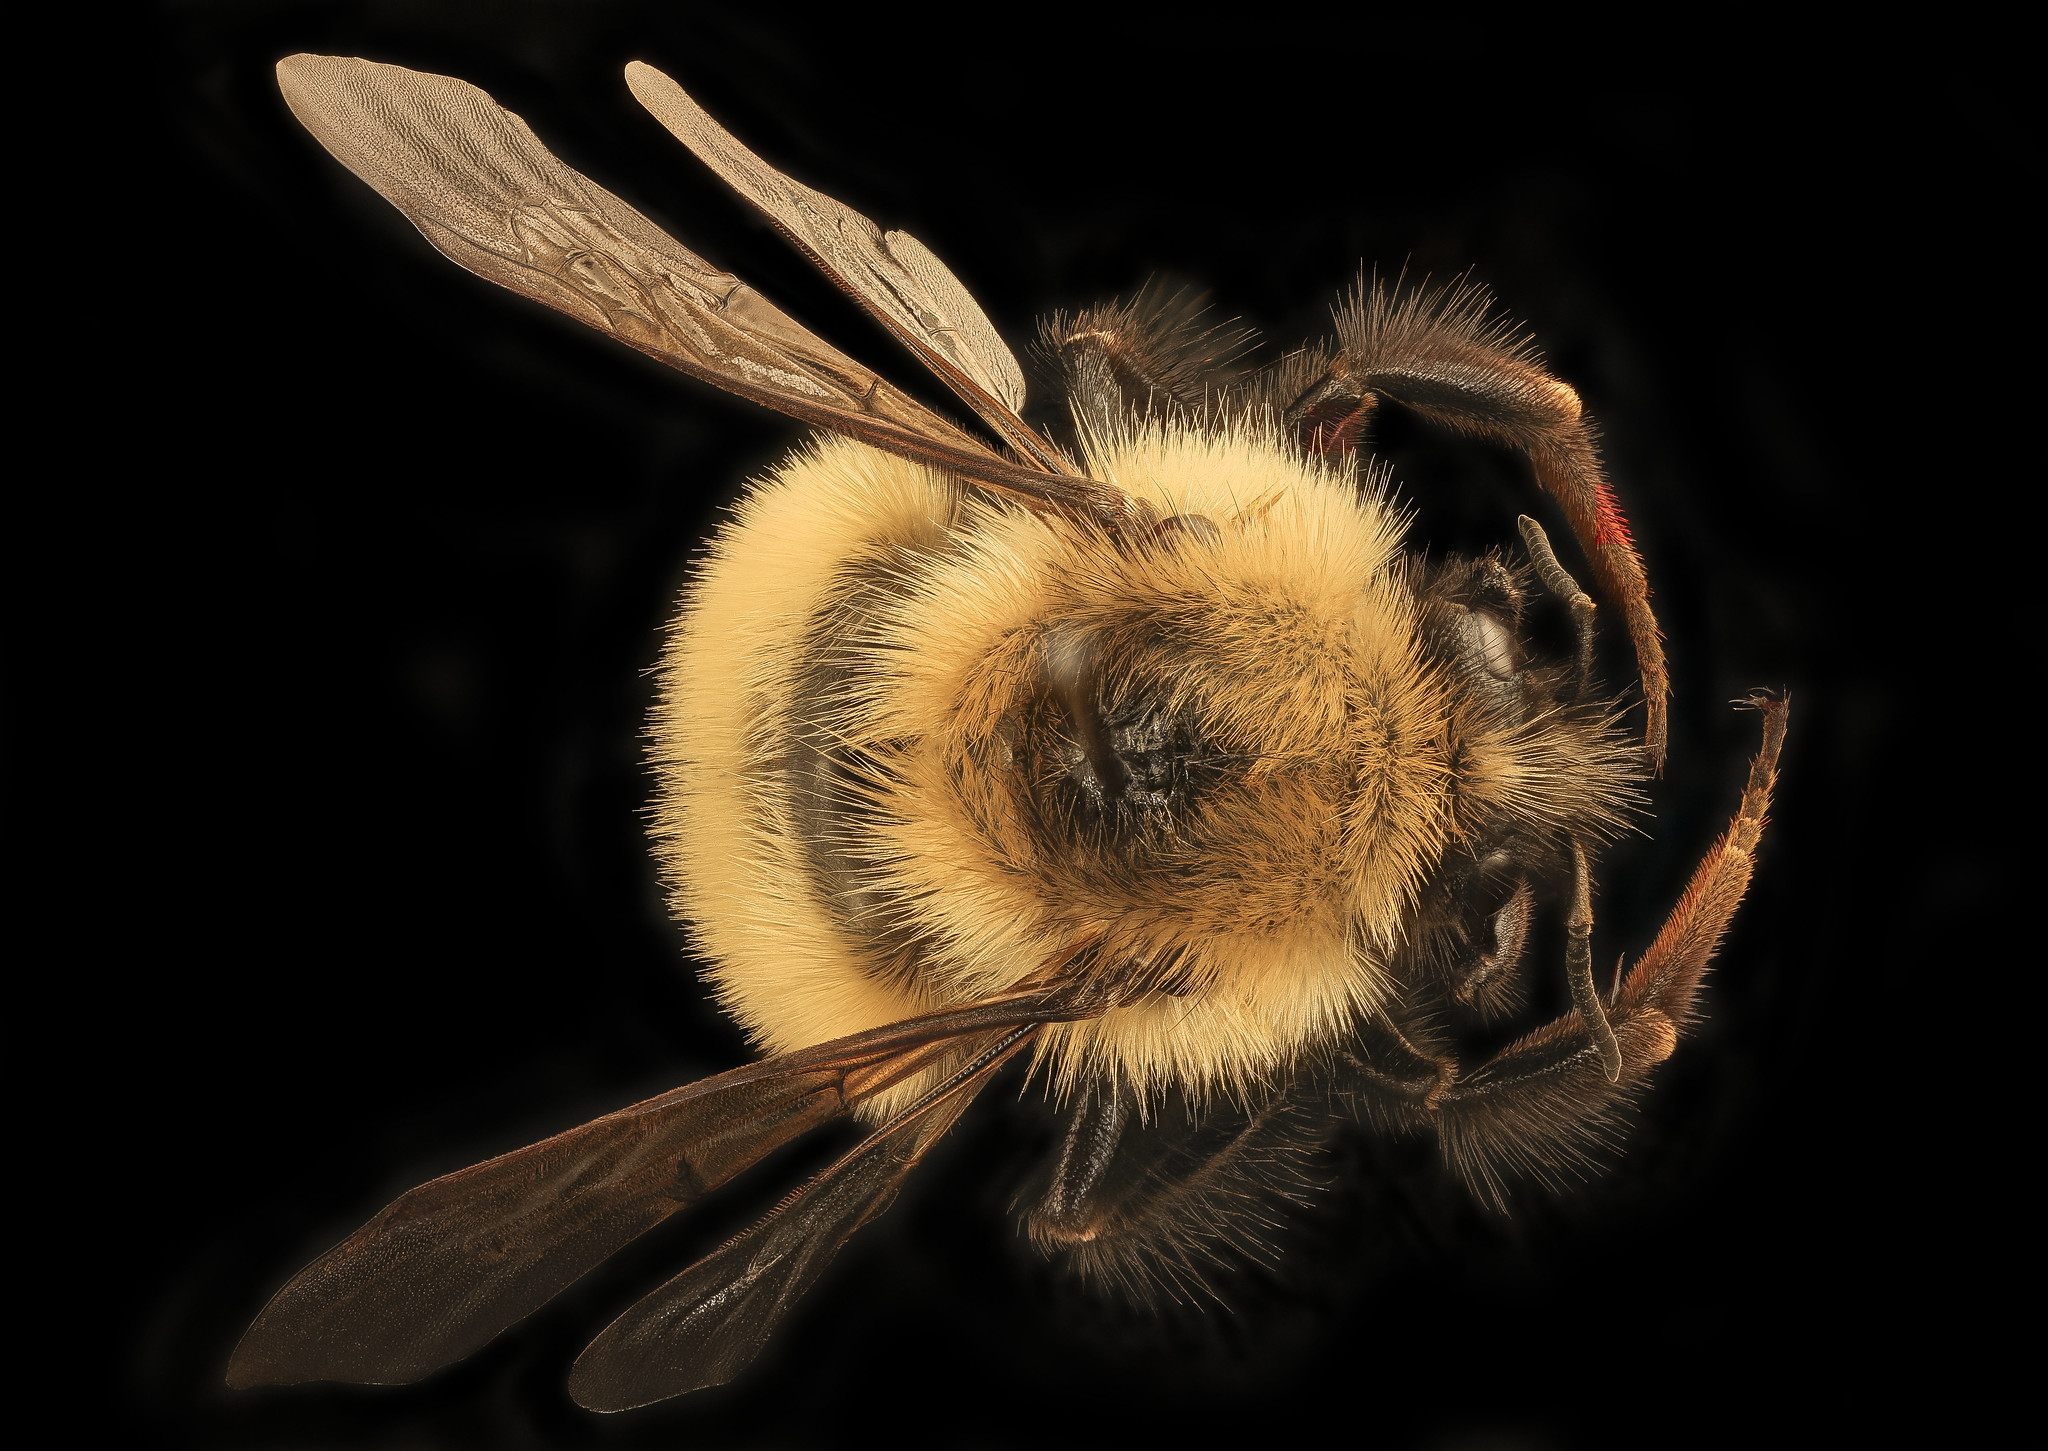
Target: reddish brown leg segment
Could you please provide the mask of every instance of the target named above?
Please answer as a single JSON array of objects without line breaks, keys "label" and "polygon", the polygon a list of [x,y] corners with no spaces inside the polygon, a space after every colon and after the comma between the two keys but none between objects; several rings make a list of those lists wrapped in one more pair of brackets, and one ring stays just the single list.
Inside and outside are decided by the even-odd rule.
[{"label": "reddish brown leg segment", "polygon": [[1758,691],[1739,704],[1760,711],[1764,716],[1763,744],[1751,768],[1740,810],[1726,832],[1698,868],[1674,912],[1645,955],[1621,983],[1615,995],[1618,1014],[1658,1013],[1670,1022],[1672,1038],[1691,1017],[1696,988],[1750,881],[1756,848],[1765,826],[1787,722],[1788,700]]},{"label": "reddish brown leg segment", "polygon": [[1620,611],[1636,651],[1646,704],[1645,751],[1654,770],[1661,771],[1667,738],[1668,674],[1643,567],[1617,501],[1603,476],[1592,426],[1575,391],[1541,367],[1529,345],[1489,315],[1490,299],[1482,289],[1464,285],[1408,294],[1363,284],[1351,303],[1336,314],[1341,350],[1318,379],[1288,405],[1286,412],[1317,451],[1351,448],[1374,396],[1387,398],[1452,431],[1512,446],[1528,456],[1539,484],[1560,503],[1591,565],[1598,588]]},{"label": "reddish brown leg segment", "polygon": [[1447,1160],[1478,1189],[1500,1205],[1503,1171],[1527,1172],[1546,1179],[1589,1162],[1589,1152],[1610,1130],[1610,1112],[1640,1091],[1651,1070],[1671,1054],[1683,1029],[1694,1017],[1698,985],[1747,888],[1774,787],[1789,712],[1786,700],[1759,691],[1741,704],[1763,715],[1763,739],[1734,820],[1700,865],[1651,947],[1619,983],[1605,1014],[1621,1062],[1612,1077],[1599,1032],[1575,1010],[1532,1032],[1447,1088],[1426,1121],[1436,1125]]}]

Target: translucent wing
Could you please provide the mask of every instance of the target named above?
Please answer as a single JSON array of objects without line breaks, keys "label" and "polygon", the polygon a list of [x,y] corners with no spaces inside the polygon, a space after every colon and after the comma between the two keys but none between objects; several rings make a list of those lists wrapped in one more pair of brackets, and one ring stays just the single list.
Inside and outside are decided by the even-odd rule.
[{"label": "translucent wing", "polygon": [[466,269],[577,318],[695,377],[789,415],[1037,502],[1120,514],[1128,502],[1118,491],[1013,465],[799,325],[732,274],[715,269],[613,195],[553,157],[521,120],[463,81],[355,59],[297,54],[277,63],[280,88],[297,118],[338,159],[407,215],[437,249]]},{"label": "translucent wing", "polygon": [[728,1381],[751,1362],[788,1309],[813,1285],[851,1234],[888,1208],[904,1179],[1002,1064],[1026,1045],[1039,1029],[1033,1024],[1004,1033],[952,1077],[793,1194],[764,1219],[632,1306],[587,1347],[572,1369],[568,1388],[579,1404],[596,1411],[625,1410]]},{"label": "translucent wing", "polygon": [[1016,359],[972,296],[935,255],[906,232],[884,232],[860,213],[776,171],[711,118],[672,78],[644,63],[632,62],[624,72],[630,90],[657,119],[738,192],[763,211],[825,274],[858,300],[1021,454],[1053,472],[1065,472],[1057,454],[1019,418],[1025,399],[1024,377]]},{"label": "translucent wing", "polygon": [[289,1282],[263,1310],[233,1354],[227,1379],[236,1387],[329,1380],[387,1384],[412,1382],[473,1352],[634,1239],[792,1139],[959,1048],[960,1038],[1086,1015],[1046,992],[915,1019],[758,1063],[682,1088],[413,1190]]}]

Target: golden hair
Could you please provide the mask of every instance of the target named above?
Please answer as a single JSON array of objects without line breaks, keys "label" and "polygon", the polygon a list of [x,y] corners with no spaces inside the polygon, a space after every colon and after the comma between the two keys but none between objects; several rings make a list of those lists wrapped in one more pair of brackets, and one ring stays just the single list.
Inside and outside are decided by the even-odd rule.
[{"label": "golden hair", "polygon": [[[1172,962],[1171,982],[1092,1021],[1055,1026],[1039,1049],[1059,1090],[1107,1078],[1149,1095],[1173,1083],[1200,1094],[1246,1088],[1375,1011],[1390,988],[1384,958],[1450,829],[1447,690],[1422,660],[1400,549],[1401,521],[1382,496],[1245,422],[1215,428],[1156,421],[1089,444],[1088,472],[1171,514],[1215,521],[1136,556],[1088,525],[968,497],[941,472],[838,438],[802,447],[740,501],[689,585],[665,655],[651,752],[661,781],[654,833],[676,911],[689,922],[718,998],[764,1052],[781,1052],[1004,991],[1081,945],[1118,961]],[[1083,639],[1109,692],[1143,687],[1170,712],[1194,713],[1210,746],[1239,765],[1171,832],[1111,850],[1075,822],[1050,819],[1015,766],[1031,710],[1068,641]],[[879,1117],[917,1092],[915,1079],[869,1110]],[[827,783],[805,766],[821,759],[837,768]]]}]

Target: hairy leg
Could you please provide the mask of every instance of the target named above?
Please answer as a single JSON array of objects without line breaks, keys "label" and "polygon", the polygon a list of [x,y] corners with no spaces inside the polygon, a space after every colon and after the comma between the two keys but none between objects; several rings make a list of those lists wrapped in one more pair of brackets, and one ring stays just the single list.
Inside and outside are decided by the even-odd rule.
[{"label": "hairy leg", "polygon": [[1363,285],[1337,317],[1340,348],[1283,409],[1313,450],[1347,453],[1356,447],[1376,399],[1391,400],[1444,427],[1518,448],[1529,459],[1540,485],[1560,502],[1605,594],[1619,606],[1638,658],[1647,709],[1645,749],[1654,769],[1661,769],[1665,750],[1668,677],[1641,559],[1600,465],[1594,429],[1573,389],[1540,367],[1530,346],[1489,315],[1490,298],[1483,290],[1465,285],[1407,294]]},{"label": "hairy leg", "polygon": [[1130,1093],[1110,1088],[1092,1093],[1071,1106],[1065,1134],[1023,1219],[1035,1244],[1087,1278],[1114,1286],[1139,1301],[1180,1300],[1211,1293],[1209,1271],[1237,1260],[1269,1261],[1278,1200],[1298,1200],[1309,1185],[1310,1152],[1321,1145],[1328,1118],[1311,1110],[1323,1089],[1305,1079],[1276,1086],[1254,1104],[1214,1101],[1197,1107],[1175,1092],[1142,1116]]},{"label": "hairy leg", "polygon": [[[1504,1204],[1503,1174],[1523,1171],[1545,1179],[1590,1162],[1590,1152],[1611,1128],[1612,1113],[1641,1090],[1654,1067],[1668,1057],[1696,1011],[1698,987],[1747,887],[1769,807],[1787,720],[1787,702],[1760,692],[1741,703],[1763,714],[1763,738],[1735,818],[1701,863],[1650,949],[1618,981],[1609,1001],[1569,1012],[1516,1041],[1468,1075],[1458,1075],[1434,1093],[1421,1092],[1415,1050],[1396,1055],[1394,1071],[1375,1061],[1381,1053],[1369,1042],[1342,1067],[1350,1090],[1371,1116],[1403,1127],[1435,1129],[1448,1162],[1495,1205]],[[1389,1092],[1390,1083],[1414,1085]]]},{"label": "hairy leg", "polygon": [[1075,315],[1057,314],[1041,323],[1040,347],[1059,368],[1078,425],[1099,435],[1112,434],[1127,420],[1149,416],[1171,408],[1201,409],[1209,392],[1232,380],[1228,364],[1248,343],[1244,330],[1206,322],[1200,296],[1148,286],[1131,299],[1091,308]]}]

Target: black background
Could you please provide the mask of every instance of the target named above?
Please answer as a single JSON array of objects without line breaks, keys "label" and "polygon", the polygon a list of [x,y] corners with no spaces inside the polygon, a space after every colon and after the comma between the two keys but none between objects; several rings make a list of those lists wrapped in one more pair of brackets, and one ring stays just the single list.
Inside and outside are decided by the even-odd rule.
[{"label": "black background", "polygon": [[[1995,594],[1998,570],[1957,570],[1972,507],[2013,519],[1938,407],[1958,372],[1920,343],[1926,320],[2004,259],[2002,197],[2027,168],[1986,85],[1820,64],[1768,74],[1726,37],[1688,40],[1698,80],[1621,83],[1662,65],[1550,69],[1513,34],[1243,20],[1225,33],[1015,10],[1011,37],[899,27],[867,11],[799,22],[748,6],[395,4],[160,6],[150,32],[150,122],[129,144],[165,181],[146,226],[169,247],[121,285],[149,298],[151,364],[124,426],[75,435],[77,533],[62,540],[76,671],[52,718],[84,752],[70,806],[96,902],[63,939],[106,1047],[98,1066],[147,1125],[120,1155],[99,1305],[120,1329],[94,1395],[154,1444],[224,1447],[827,1446],[873,1435],[949,1447],[1305,1436],[1420,1449],[1715,1442],[1771,1430],[1826,1441],[1967,1406],[1967,1381],[1930,1354],[1960,1334],[1947,1293],[1983,1271],[1935,1213],[1970,1177],[1962,1131],[1986,1034],[1964,1026],[1990,962],[1970,942],[1998,896],[1994,850],[1972,823],[1984,781],[1952,759],[1973,722],[1973,639],[1943,607]],[[1036,1266],[1003,1212],[1042,1124],[1028,1105],[988,1103],[839,1262],[740,1383],[620,1418],[587,1416],[560,1389],[575,1349],[651,1281],[764,1205],[823,1145],[630,1253],[468,1363],[418,1388],[226,1391],[220,1375],[239,1331],[286,1276],[410,1185],[742,1059],[740,1037],[705,1005],[647,864],[639,738],[661,626],[714,511],[793,440],[793,428],[454,269],[290,121],[269,66],[302,49],[461,75],[525,117],[557,152],[849,349],[929,396],[915,368],[631,102],[618,73],[634,57],[666,69],[771,162],[933,247],[1019,342],[1038,315],[1172,276],[1282,345],[1313,336],[1358,265],[1486,282],[1587,400],[1648,563],[1677,685],[1670,766],[1642,838],[1612,853],[1599,910],[1608,952],[1639,951],[1733,803],[1756,724],[1723,703],[1752,684],[1789,686],[1795,705],[1782,791],[1754,887],[1710,985],[1707,1021],[1664,1072],[1617,1168],[1566,1193],[1525,1192],[1512,1221],[1470,1207],[1414,1144],[1351,1144],[1279,1273],[1234,1283],[1235,1313],[1155,1321],[1088,1301]],[[1511,459],[1390,424],[1384,449],[1434,551],[1501,542],[1534,494]],[[1979,1242],[1998,1243],[1996,1199],[1978,1199]]]}]

